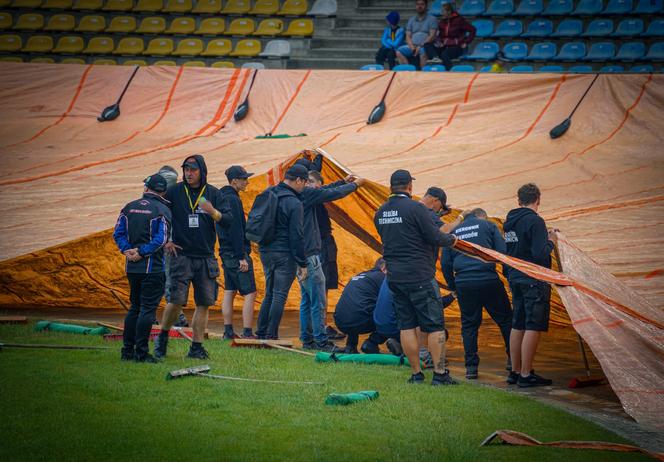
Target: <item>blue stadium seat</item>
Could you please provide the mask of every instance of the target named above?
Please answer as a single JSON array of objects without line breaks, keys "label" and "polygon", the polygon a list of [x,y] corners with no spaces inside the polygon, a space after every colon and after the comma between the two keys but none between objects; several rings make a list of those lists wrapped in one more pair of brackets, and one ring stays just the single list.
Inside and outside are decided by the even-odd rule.
[{"label": "blue stadium seat", "polygon": [[623,66],[617,65],[608,65],[610,66],[605,66],[601,68],[599,72],[602,73],[621,73],[625,72]]},{"label": "blue stadium seat", "polygon": [[481,38],[490,37],[493,33],[494,29],[494,25],[492,20],[484,19],[480,19],[472,21],[472,25],[476,28],[476,36]]},{"label": "blue stadium seat", "polygon": [[379,64],[368,64],[361,67],[360,70],[368,70],[375,71],[384,70],[384,66]]},{"label": "blue stadium seat", "polygon": [[423,67],[422,66],[422,71],[425,72],[446,72],[446,70],[445,66],[437,64],[433,65],[427,65]]},{"label": "blue stadium seat", "polygon": [[578,61],[582,59],[586,54],[586,48],[585,43],[581,42],[568,42],[563,45],[554,60],[559,61]]},{"label": "blue stadium seat", "polygon": [[523,25],[521,20],[515,19],[503,20],[497,27],[495,31],[492,36],[495,37],[515,37],[520,36],[523,31]]},{"label": "blue stadium seat", "polygon": [[396,72],[407,71],[416,71],[416,67],[414,65],[408,64],[397,64],[392,70]]},{"label": "blue stadium seat", "polygon": [[447,2],[445,2],[441,0],[435,0],[431,5],[429,8],[429,13],[435,16],[441,16],[442,14],[442,4]]},{"label": "blue stadium seat", "polygon": [[642,42],[629,42],[623,44],[620,48],[617,54],[615,55],[614,60],[619,61],[636,61],[642,59],[646,53],[646,45]]},{"label": "blue stadium seat", "polygon": [[592,73],[593,71],[592,67],[587,65],[579,65],[571,67],[570,67],[567,72],[574,73]]},{"label": "blue stadium seat", "polygon": [[661,12],[664,8],[664,0],[639,0],[637,5],[633,12],[636,14],[651,14]]},{"label": "blue stadium seat", "polygon": [[533,67],[529,65],[519,65],[511,68],[510,72],[515,73],[522,73],[533,72]]},{"label": "blue stadium seat", "polygon": [[633,8],[633,4],[632,0],[609,0],[604,10],[599,14],[606,15],[620,15],[627,14],[631,12]]},{"label": "blue stadium seat", "polygon": [[546,65],[548,66],[543,66],[537,71],[540,72],[563,72],[564,70],[565,69],[561,66],[555,65]]},{"label": "blue stadium seat", "polygon": [[474,72],[475,70],[473,66],[469,65],[456,65],[451,68],[451,72]]},{"label": "blue stadium seat", "polygon": [[484,0],[465,0],[465,1],[459,10],[459,14],[466,16],[479,16],[484,12],[485,8],[485,4]]},{"label": "blue stadium seat", "polygon": [[580,0],[576,8],[573,13],[573,15],[580,16],[593,16],[598,14],[602,11],[603,7],[603,0]]},{"label": "blue stadium seat", "polygon": [[513,15],[524,16],[536,16],[541,14],[544,8],[543,4],[543,0],[522,0]]},{"label": "blue stadium seat", "polygon": [[644,59],[650,61],[664,61],[664,42],[658,42],[651,45],[649,50]]},{"label": "blue stadium seat", "polygon": [[568,15],[572,13],[573,9],[573,0],[550,0],[547,6],[542,14],[544,15],[557,16]]},{"label": "blue stadium seat", "polygon": [[545,19],[539,19],[531,22],[529,24],[526,31],[520,37],[535,38],[542,38],[547,37],[553,33],[553,25],[552,21]]},{"label": "blue stadium seat", "polygon": [[489,66],[483,66],[480,70],[479,72],[482,73],[486,73],[491,71],[492,65],[487,65]]},{"label": "blue stadium seat", "polygon": [[588,26],[586,30],[581,36],[588,37],[605,37],[610,35],[613,31],[614,27],[613,20],[609,19],[594,19]]},{"label": "blue stadium seat", "polygon": [[634,18],[636,19],[625,19],[620,22],[612,36],[617,37],[628,37],[640,35],[644,32],[644,23],[642,19]]},{"label": "blue stadium seat", "polygon": [[528,47],[526,43],[522,42],[512,42],[505,45],[503,49],[504,56],[509,60],[518,61],[524,60],[528,54]]},{"label": "blue stadium seat", "polygon": [[514,8],[514,4],[512,0],[493,0],[489,5],[489,6],[483,14],[483,15],[488,16],[508,16],[513,14]]},{"label": "blue stadium seat", "polygon": [[551,37],[575,37],[580,35],[583,31],[583,22],[579,19],[565,19],[558,24],[556,31],[551,34]]},{"label": "blue stadium seat", "polygon": [[555,56],[557,52],[557,47],[554,43],[550,42],[537,42],[531,49],[530,54],[526,58],[526,60],[531,61],[548,61],[552,60]]},{"label": "blue stadium seat", "polygon": [[641,35],[647,37],[659,37],[664,36],[664,19],[656,19],[650,23],[646,32]]},{"label": "blue stadium seat", "polygon": [[636,65],[638,66],[634,66],[629,69],[630,72],[641,73],[649,73],[654,72],[654,69],[652,65]]},{"label": "blue stadium seat", "polygon": [[615,45],[611,42],[598,42],[591,45],[589,50],[587,54],[583,59],[585,61],[594,61],[599,62],[608,61],[612,59],[615,54],[616,50]]},{"label": "blue stadium seat", "polygon": [[476,46],[471,54],[466,56],[466,59],[471,60],[482,60],[489,61],[494,60],[499,50],[499,45],[495,42],[481,42]]}]

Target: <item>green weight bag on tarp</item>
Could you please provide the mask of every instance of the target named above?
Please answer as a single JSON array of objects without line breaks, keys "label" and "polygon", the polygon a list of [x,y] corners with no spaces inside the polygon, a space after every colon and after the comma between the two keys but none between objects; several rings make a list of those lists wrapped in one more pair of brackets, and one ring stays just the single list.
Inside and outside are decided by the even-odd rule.
[{"label": "green weight bag on tarp", "polygon": [[342,354],[318,352],[315,357],[316,362],[344,362],[366,364],[374,364],[400,366],[402,365],[411,366],[407,358],[403,356],[397,356],[386,354]]},{"label": "green weight bag on tarp", "polygon": [[94,328],[76,325],[46,321],[38,321],[35,326],[35,331],[42,331],[49,330],[55,332],[72,333],[88,335],[102,335],[110,333],[110,330],[105,327],[100,327]]},{"label": "green weight bag on tarp", "polygon": [[378,391],[360,391],[355,393],[351,393],[343,394],[333,393],[327,396],[325,402],[326,405],[347,405],[362,401],[371,401],[377,399],[379,395]]}]

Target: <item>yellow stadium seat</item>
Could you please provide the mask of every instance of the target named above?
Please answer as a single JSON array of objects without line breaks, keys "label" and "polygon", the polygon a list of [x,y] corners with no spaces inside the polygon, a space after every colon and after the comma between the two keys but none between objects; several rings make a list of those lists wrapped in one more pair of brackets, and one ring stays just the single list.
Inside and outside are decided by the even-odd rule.
[{"label": "yellow stadium seat", "polygon": [[308,4],[307,0],[285,0],[281,10],[276,14],[286,16],[296,16],[305,15],[308,9]]},{"label": "yellow stadium seat", "polygon": [[173,20],[168,28],[164,33],[171,34],[193,34],[196,27],[196,23],[194,18],[188,17],[181,17]]},{"label": "yellow stadium seat", "polygon": [[111,54],[115,48],[115,44],[113,38],[101,36],[102,37],[94,37],[88,42],[87,47],[83,50],[83,54]]},{"label": "yellow stadium seat", "polygon": [[80,65],[86,64],[86,61],[82,59],[78,58],[64,58],[66,59],[62,59],[60,62],[64,64],[82,64]]},{"label": "yellow stadium seat", "polygon": [[11,34],[13,35],[4,35],[0,36],[0,51],[7,52],[16,52],[20,50],[22,46],[22,40],[20,36]]},{"label": "yellow stadium seat", "polygon": [[22,63],[23,61],[24,60],[20,57],[15,57],[11,56],[13,57],[4,57],[0,58],[0,62],[9,62]]},{"label": "yellow stadium seat", "polygon": [[172,54],[176,56],[196,56],[200,55],[203,51],[203,44],[202,40],[198,39],[184,39],[180,41],[176,49]]},{"label": "yellow stadium seat", "polygon": [[157,12],[163,10],[163,0],[138,0],[132,11],[137,12]]},{"label": "yellow stadium seat", "polygon": [[232,49],[232,45],[230,40],[226,39],[213,39],[208,42],[207,46],[205,51],[200,54],[203,56],[209,56],[213,57],[222,56],[226,56],[230,54]]},{"label": "yellow stadium seat", "polygon": [[283,31],[284,25],[282,19],[266,19],[261,21],[258,27],[254,32],[253,35],[260,36],[275,36],[280,35]]},{"label": "yellow stadium seat", "polygon": [[202,61],[188,61],[184,63],[183,62],[182,66],[187,67],[206,67],[205,63]]},{"label": "yellow stadium seat", "polygon": [[221,11],[222,14],[246,14],[250,12],[251,6],[250,0],[228,0],[225,7]]},{"label": "yellow stadium seat", "polygon": [[42,0],[13,0],[11,4],[11,7],[16,8],[28,8],[33,9],[38,8],[42,5]]},{"label": "yellow stadium seat", "polygon": [[169,38],[157,38],[151,40],[148,45],[147,49],[142,53],[145,55],[169,55],[173,52],[174,46],[173,40]]},{"label": "yellow stadium seat", "polygon": [[71,54],[80,53],[84,48],[84,42],[82,37],[78,36],[64,36],[59,39],[56,46],[53,50],[54,53],[58,53]]},{"label": "yellow stadium seat", "polygon": [[288,29],[281,35],[287,36],[302,37],[309,36],[313,35],[313,21],[310,19],[297,19],[290,22]]},{"label": "yellow stadium seat", "polygon": [[168,13],[187,13],[192,11],[193,5],[192,0],[167,0],[166,5],[163,10],[163,12]]},{"label": "yellow stadium seat", "polygon": [[45,0],[41,7],[47,9],[58,9],[67,10],[72,9],[73,4],[73,0]]},{"label": "yellow stadium seat", "polygon": [[147,66],[147,62],[145,60],[135,59],[131,59],[133,60],[128,60],[123,62],[122,65],[131,66]]},{"label": "yellow stadium seat", "polygon": [[224,32],[225,28],[225,21],[221,18],[208,18],[201,21],[199,28],[193,33],[199,35],[220,35]]},{"label": "yellow stadium seat", "polygon": [[144,43],[143,39],[134,37],[128,37],[120,40],[116,48],[112,53],[118,55],[138,55],[142,53],[144,49]]},{"label": "yellow stadium seat", "polygon": [[103,0],[75,0],[73,7],[74,10],[81,10],[98,11],[102,9],[103,5]]},{"label": "yellow stadium seat", "polygon": [[86,15],[81,18],[78,25],[75,30],[79,32],[87,32],[98,33],[103,31],[106,27],[106,21],[103,16],[95,15]]},{"label": "yellow stadium seat", "polygon": [[93,61],[93,64],[96,65],[117,65],[117,63],[115,60],[111,59],[105,59],[97,59]]},{"label": "yellow stadium seat", "polygon": [[216,14],[220,12],[222,5],[221,0],[198,0],[196,6],[192,9],[192,13],[203,14]]},{"label": "yellow stadium seat", "polygon": [[279,0],[256,0],[255,6],[251,9],[250,14],[255,15],[266,15],[268,16],[277,14],[279,7]]},{"label": "yellow stadium seat", "polygon": [[151,65],[160,66],[177,66],[176,62],[171,60],[158,60],[160,61],[156,61]]},{"label": "yellow stadium seat", "polygon": [[38,57],[30,60],[31,63],[51,63],[49,64],[55,63],[55,60],[53,58],[43,57]]},{"label": "yellow stadium seat", "polygon": [[251,35],[255,29],[255,23],[253,19],[247,18],[240,18],[232,20],[224,35],[229,35],[242,36]]},{"label": "yellow stadium seat", "polygon": [[130,33],[136,30],[137,25],[135,17],[125,16],[117,16],[112,18],[109,26],[106,30],[106,32],[111,33]]},{"label": "yellow stadium seat", "polygon": [[0,30],[10,29],[13,23],[13,18],[11,14],[9,13],[2,12],[1,14],[0,12]]},{"label": "yellow stadium seat", "polygon": [[136,33],[153,34],[158,34],[163,32],[166,28],[166,23],[164,17],[147,17],[142,20],[140,25],[136,32]]},{"label": "yellow stadium seat", "polygon": [[47,25],[43,30],[51,31],[68,32],[74,30],[76,23],[74,16],[69,14],[56,14],[50,18]]},{"label": "yellow stadium seat", "polygon": [[212,63],[210,67],[215,68],[235,68],[235,66],[233,62],[227,61],[217,61],[213,63]]},{"label": "yellow stadium seat", "polygon": [[236,45],[234,50],[230,54],[230,56],[243,57],[250,57],[257,56],[261,51],[261,45],[260,41],[253,39],[246,39],[244,40],[240,40]]},{"label": "yellow stadium seat", "polygon": [[14,30],[18,30],[33,31],[42,29],[44,26],[44,19],[43,15],[36,13],[29,13],[20,15],[13,28]]},{"label": "yellow stadium seat", "polygon": [[112,11],[123,12],[130,11],[133,7],[133,0],[107,0],[106,4],[102,8],[103,11]]},{"label": "yellow stadium seat", "polygon": [[48,36],[40,36],[36,35],[28,38],[26,45],[22,49],[23,52],[32,53],[48,53],[53,49],[54,45],[52,37]]}]

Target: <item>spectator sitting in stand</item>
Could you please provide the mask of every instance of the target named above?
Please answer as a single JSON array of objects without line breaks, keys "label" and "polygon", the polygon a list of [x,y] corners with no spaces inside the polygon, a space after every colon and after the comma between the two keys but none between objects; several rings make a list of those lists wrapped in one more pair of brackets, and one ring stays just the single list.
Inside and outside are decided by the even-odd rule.
[{"label": "spectator sitting in stand", "polygon": [[376,54],[375,60],[377,64],[383,65],[387,61],[390,70],[396,65],[396,50],[404,44],[405,33],[403,28],[399,26],[400,15],[397,11],[392,11],[385,17],[388,24],[385,28],[381,40],[381,47]]}]

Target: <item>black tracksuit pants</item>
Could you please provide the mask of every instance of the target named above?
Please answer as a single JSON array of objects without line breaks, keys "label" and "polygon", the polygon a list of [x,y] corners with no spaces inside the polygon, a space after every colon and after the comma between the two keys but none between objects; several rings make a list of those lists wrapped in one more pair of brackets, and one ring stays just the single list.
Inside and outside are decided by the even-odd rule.
[{"label": "black tracksuit pants", "polygon": [[512,320],[512,313],[510,303],[504,287],[500,280],[488,281],[466,282],[456,284],[458,301],[461,312],[461,328],[465,354],[465,364],[466,368],[478,366],[480,362],[478,352],[478,333],[482,320],[482,309],[485,308],[500,330],[503,338],[507,354],[509,355],[509,344]]},{"label": "black tracksuit pants", "polygon": [[359,339],[359,335],[370,334],[368,340],[377,346],[385,342],[388,338],[376,332],[376,327],[372,319],[371,320],[362,325],[348,326],[342,324],[336,323],[338,329],[343,333],[347,335],[346,345],[345,346],[356,351]]},{"label": "black tracksuit pants", "polygon": [[123,339],[124,343],[123,353],[131,355],[133,352],[137,358],[144,358],[149,352],[149,338],[156,311],[165,290],[165,273],[127,273],[130,289],[130,298],[131,306],[125,318]]}]

